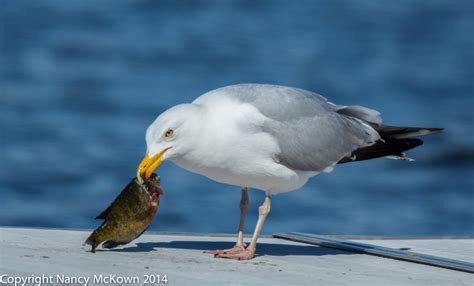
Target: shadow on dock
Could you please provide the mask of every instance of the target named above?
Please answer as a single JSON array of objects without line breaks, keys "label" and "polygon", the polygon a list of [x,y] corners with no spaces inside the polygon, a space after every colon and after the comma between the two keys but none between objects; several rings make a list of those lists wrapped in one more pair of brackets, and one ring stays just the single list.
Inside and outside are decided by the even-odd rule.
[{"label": "shadow on dock", "polygon": [[[96,251],[136,252],[149,252],[161,248],[185,249],[190,250],[205,250],[226,249],[230,248],[235,244],[230,242],[182,241],[173,241],[169,242],[157,242],[137,243],[136,246],[119,249],[113,249],[109,250],[99,249]],[[343,254],[348,255],[354,253],[329,248],[312,246],[263,243],[259,243],[257,246],[257,251],[256,255],[260,256],[267,255],[277,256],[296,255],[318,256],[331,255],[338,255]]]}]

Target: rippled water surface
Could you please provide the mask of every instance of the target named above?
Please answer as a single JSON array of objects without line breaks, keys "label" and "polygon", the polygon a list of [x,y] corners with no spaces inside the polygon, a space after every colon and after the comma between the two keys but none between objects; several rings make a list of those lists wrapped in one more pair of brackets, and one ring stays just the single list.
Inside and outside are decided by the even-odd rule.
[{"label": "rippled water surface", "polygon": [[[410,152],[415,162],[403,162],[384,159],[338,166],[333,173],[316,176],[302,190],[274,197],[264,232],[300,231],[330,234],[426,235],[474,235],[474,182],[473,81],[474,75],[473,36],[474,5],[472,1],[329,1],[316,1],[166,1],[2,1],[0,12],[0,160],[0,225],[91,228],[99,224],[93,219],[118,193],[131,178],[145,151],[144,131],[157,115],[171,106],[191,100],[209,90],[234,83],[253,82],[289,85],[316,91],[338,104],[358,104],[381,110],[386,123],[391,124],[447,128],[444,134],[426,138],[424,146]],[[163,231],[234,232],[238,225],[240,188],[219,184],[165,162],[159,170],[166,193],[151,229]],[[252,230],[263,193],[251,190],[247,231]]]}]

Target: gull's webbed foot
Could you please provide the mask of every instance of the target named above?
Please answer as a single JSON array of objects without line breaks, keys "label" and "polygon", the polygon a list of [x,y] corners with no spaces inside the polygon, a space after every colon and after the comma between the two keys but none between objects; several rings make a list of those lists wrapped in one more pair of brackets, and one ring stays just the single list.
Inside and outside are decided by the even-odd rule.
[{"label": "gull's webbed foot", "polygon": [[233,248],[221,250],[208,250],[203,252],[207,254],[212,254],[216,256],[218,255],[235,253],[242,252],[240,251],[245,250],[245,247],[243,246],[239,246],[237,245],[233,247]]},{"label": "gull's webbed foot", "polygon": [[239,250],[237,250],[220,254],[216,254],[215,257],[218,258],[230,259],[239,260],[248,260],[252,259],[255,255],[255,251],[254,249],[246,248],[241,247]]}]

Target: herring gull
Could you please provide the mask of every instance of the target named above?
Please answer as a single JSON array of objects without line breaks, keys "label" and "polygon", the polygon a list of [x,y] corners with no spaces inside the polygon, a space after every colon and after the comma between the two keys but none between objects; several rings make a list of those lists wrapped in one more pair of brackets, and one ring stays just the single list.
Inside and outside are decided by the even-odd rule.
[{"label": "herring gull", "polygon": [[[399,127],[383,125],[379,112],[365,107],[336,105],[316,93],[298,88],[261,84],[239,84],[212,90],[197,98],[191,103],[177,105],[163,112],[148,128],[146,134],[147,153],[137,170],[137,177],[149,177],[162,161],[169,160],[181,167],[219,182],[241,187],[240,220],[237,241],[233,248],[225,250],[206,251],[217,257],[244,260],[254,258],[257,240],[270,209],[270,199],[272,195],[299,189],[312,177],[322,172],[331,172],[336,164],[385,157],[407,160],[404,152],[423,143],[414,137],[441,132],[440,128]],[[266,192],[264,202],[259,208],[259,215],[252,239],[247,246],[243,241],[243,225],[248,206],[248,187]]]}]

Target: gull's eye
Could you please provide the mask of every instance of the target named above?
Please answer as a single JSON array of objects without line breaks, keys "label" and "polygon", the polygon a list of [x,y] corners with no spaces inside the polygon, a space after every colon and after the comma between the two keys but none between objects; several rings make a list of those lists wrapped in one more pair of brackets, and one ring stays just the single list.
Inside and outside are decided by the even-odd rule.
[{"label": "gull's eye", "polygon": [[168,138],[172,137],[174,133],[174,130],[172,129],[168,129],[164,134],[165,137]]}]

